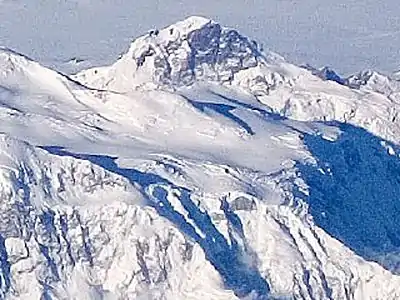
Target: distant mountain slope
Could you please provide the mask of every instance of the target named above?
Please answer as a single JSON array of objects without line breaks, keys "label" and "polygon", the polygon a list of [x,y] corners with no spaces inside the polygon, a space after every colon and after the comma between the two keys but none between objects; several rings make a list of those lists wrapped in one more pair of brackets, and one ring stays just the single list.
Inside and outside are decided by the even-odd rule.
[{"label": "distant mountain slope", "polygon": [[320,73],[290,64],[277,54],[263,52],[257,44],[236,31],[204,18],[192,17],[159,31],[152,31],[132,43],[126,53],[113,65],[86,70],[71,78],[45,68],[22,55],[7,49],[0,50],[0,215],[0,298],[13,299],[394,299],[400,298],[399,256],[400,238],[397,229],[400,213],[397,195],[400,188],[398,139],[400,131],[398,117],[397,82],[376,73],[361,73],[338,83]]}]

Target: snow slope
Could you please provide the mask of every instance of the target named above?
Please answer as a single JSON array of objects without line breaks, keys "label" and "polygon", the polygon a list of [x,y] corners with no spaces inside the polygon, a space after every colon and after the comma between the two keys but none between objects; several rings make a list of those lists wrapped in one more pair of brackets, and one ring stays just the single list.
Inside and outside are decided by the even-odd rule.
[{"label": "snow slope", "polygon": [[265,52],[253,41],[236,31],[202,17],[191,17],[159,31],[153,31],[132,42],[127,51],[112,65],[84,70],[71,78],[46,68],[22,55],[7,49],[0,50],[0,151],[0,214],[0,297],[7,299],[369,299],[398,299],[400,295],[398,269],[400,239],[397,228],[400,212],[397,196],[400,188],[398,139],[399,133],[397,82],[377,73],[359,74],[340,84],[304,68],[289,64],[277,54]]}]

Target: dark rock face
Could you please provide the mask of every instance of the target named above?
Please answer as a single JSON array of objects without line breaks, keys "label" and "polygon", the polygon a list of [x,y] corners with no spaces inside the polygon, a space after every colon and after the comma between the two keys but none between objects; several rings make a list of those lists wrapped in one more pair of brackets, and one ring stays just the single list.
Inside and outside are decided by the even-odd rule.
[{"label": "dark rock face", "polygon": [[154,79],[157,83],[175,86],[190,85],[196,80],[220,81],[225,82],[231,81],[236,73],[242,70],[257,66],[262,56],[257,44],[247,38],[242,36],[235,30],[222,28],[219,24],[210,21],[209,23],[198,29],[192,31],[185,35],[180,36],[175,40],[168,41],[166,44],[157,43],[157,38],[149,43],[149,47],[135,57],[139,69],[145,64],[149,55],[154,57],[150,65],[154,70]]}]

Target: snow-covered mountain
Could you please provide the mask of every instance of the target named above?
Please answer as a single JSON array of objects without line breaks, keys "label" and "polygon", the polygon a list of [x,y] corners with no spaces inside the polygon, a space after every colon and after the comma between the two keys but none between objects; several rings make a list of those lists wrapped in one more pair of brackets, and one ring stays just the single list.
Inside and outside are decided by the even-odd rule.
[{"label": "snow-covered mountain", "polygon": [[8,49],[0,49],[0,196],[0,298],[9,299],[380,299],[400,299],[400,236],[397,229],[400,219],[400,153],[398,147],[400,132],[398,82],[374,72],[363,72],[339,82],[330,69],[317,70],[292,65],[275,53],[265,53],[257,44],[238,32],[202,17],[192,17],[163,29],[153,30],[132,42],[128,50],[113,65],[89,69],[68,77],[44,67],[24,56]]}]

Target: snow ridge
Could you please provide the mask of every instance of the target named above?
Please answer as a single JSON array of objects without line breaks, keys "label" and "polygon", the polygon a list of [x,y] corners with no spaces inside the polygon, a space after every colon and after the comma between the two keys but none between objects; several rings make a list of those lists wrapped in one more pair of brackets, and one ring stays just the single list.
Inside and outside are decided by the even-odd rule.
[{"label": "snow ridge", "polygon": [[162,84],[168,84],[177,86],[190,84],[197,80],[209,80],[222,82],[231,80],[236,72],[248,68],[255,67],[262,56],[256,43],[242,36],[236,31],[232,29],[222,28],[219,24],[209,20],[195,17],[164,29],[159,32],[155,31],[146,36],[135,41],[126,55],[134,59],[138,69],[142,67],[153,69],[155,82]]},{"label": "snow ridge", "polygon": [[[161,30],[151,30],[147,35],[140,37],[133,42],[128,50],[111,69],[106,72],[108,77],[116,77],[114,78],[104,79],[102,88],[107,87],[118,91],[122,88],[114,81],[120,81],[122,73],[127,81],[125,88],[130,84],[130,88],[147,86],[150,82],[157,86],[170,86],[175,87],[191,85],[196,81],[210,81],[222,83],[230,83],[238,72],[265,64],[270,59],[278,59],[271,53],[265,56],[257,43],[242,35],[236,30],[224,27],[214,21],[199,17],[191,17]],[[95,68],[89,71],[84,71],[77,75],[79,79],[94,86],[90,78],[95,73],[97,77],[105,71],[101,68]]]},{"label": "snow ridge", "polygon": [[400,248],[397,226],[400,207],[397,203],[398,179],[400,122],[397,117],[400,110],[397,82],[374,72],[364,72],[343,81],[329,68],[317,69],[292,65],[273,53],[264,53],[257,44],[237,32],[205,18],[191,17],[161,30],[153,30],[133,42],[127,52],[113,65],[86,70],[70,79],[6,49],[0,51],[0,299],[151,299],[159,300],[182,299],[305,299],[394,300],[400,298],[398,267]]}]

